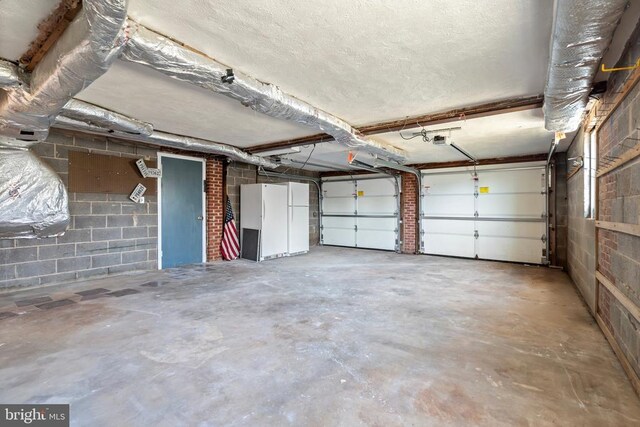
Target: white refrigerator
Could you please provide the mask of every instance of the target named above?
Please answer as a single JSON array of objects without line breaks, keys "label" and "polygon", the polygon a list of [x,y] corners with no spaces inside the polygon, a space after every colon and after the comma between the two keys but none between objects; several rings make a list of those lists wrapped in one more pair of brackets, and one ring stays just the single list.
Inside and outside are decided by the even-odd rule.
[{"label": "white refrigerator", "polygon": [[288,202],[288,223],[287,227],[288,253],[290,255],[300,254],[308,252],[309,248],[309,185],[304,183],[287,182]]},{"label": "white refrigerator", "polygon": [[[261,261],[270,258],[274,258],[286,255],[288,243],[287,238],[287,213],[287,187],[275,184],[249,184],[241,186],[240,207],[241,245],[250,244],[255,245],[255,241],[248,242],[245,236],[258,230],[257,260]],[[242,252],[244,255],[246,247],[241,247]]]}]

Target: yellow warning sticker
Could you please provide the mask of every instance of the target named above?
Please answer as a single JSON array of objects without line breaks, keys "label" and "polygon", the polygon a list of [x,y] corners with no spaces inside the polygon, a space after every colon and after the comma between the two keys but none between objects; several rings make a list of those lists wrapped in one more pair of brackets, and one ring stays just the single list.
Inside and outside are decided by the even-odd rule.
[{"label": "yellow warning sticker", "polygon": [[479,193],[482,194],[488,194],[489,192],[489,187],[480,187],[479,189]]},{"label": "yellow warning sticker", "polygon": [[357,191],[357,196],[359,197],[363,197],[364,195],[364,191]]}]

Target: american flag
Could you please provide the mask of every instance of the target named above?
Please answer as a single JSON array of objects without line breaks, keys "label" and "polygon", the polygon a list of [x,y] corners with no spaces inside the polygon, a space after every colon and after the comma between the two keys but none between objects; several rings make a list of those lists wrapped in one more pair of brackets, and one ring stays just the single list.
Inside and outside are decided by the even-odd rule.
[{"label": "american flag", "polygon": [[229,261],[238,258],[240,248],[238,234],[230,201],[227,196],[226,214],[223,227],[223,234],[220,248],[223,259]]}]

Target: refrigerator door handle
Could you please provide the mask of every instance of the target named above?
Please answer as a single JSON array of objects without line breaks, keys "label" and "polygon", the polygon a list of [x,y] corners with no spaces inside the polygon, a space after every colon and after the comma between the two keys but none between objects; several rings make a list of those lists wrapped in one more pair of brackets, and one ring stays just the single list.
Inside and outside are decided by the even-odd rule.
[{"label": "refrigerator door handle", "polygon": [[264,222],[266,215],[265,202],[263,199],[262,206],[262,218]]}]

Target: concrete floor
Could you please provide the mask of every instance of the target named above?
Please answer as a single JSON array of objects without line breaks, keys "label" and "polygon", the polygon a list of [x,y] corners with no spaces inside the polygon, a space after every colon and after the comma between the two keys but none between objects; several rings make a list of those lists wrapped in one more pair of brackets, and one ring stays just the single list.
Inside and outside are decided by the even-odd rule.
[{"label": "concrete floor", "polygon": [[[324,247],[298,257],[257,263],[239,261],[115,277],[0,296],[0,311],[22,314],[0,320],[0,403],[70,403],[72,425],[410,425],[630,425],[640,423],[640,404],[618,362],[564,273],[549,269],[508,264]],[[14,302],[45,294],[68,305],[16,308]],[[96,288],[104,289],[79,295],[73,293]]]}]

